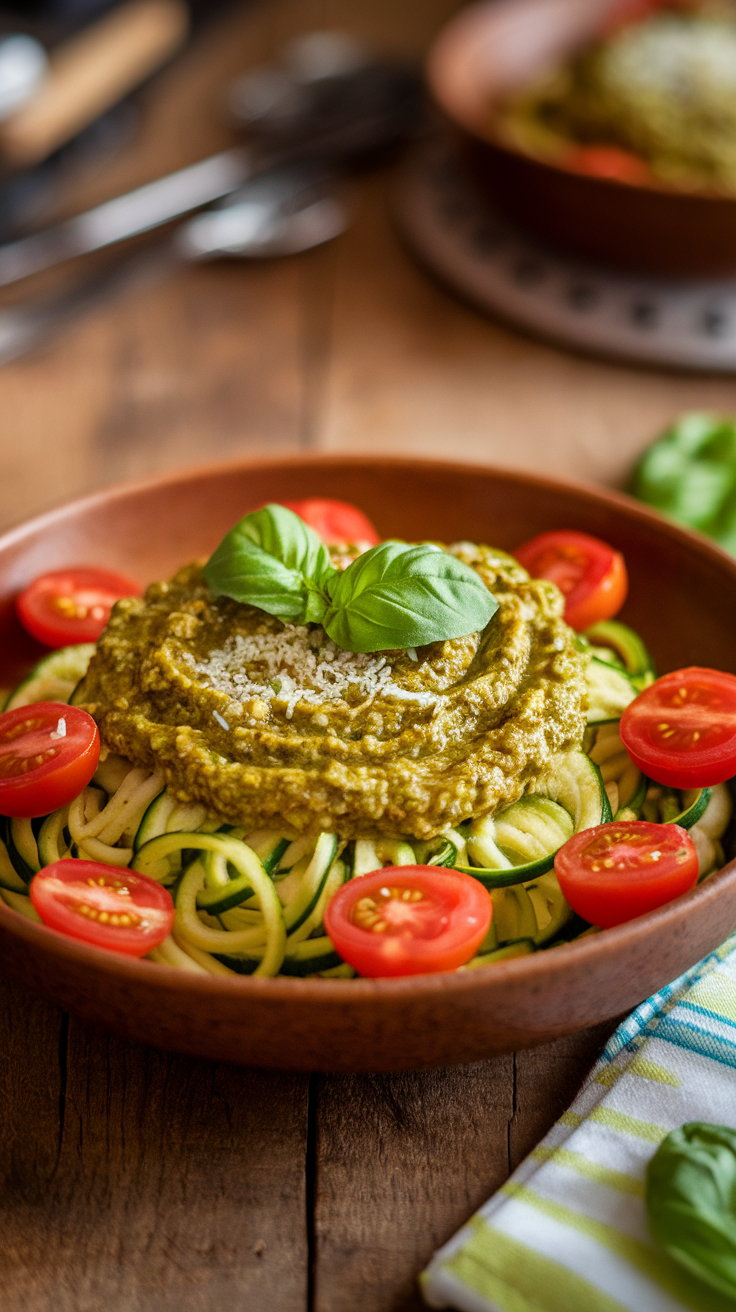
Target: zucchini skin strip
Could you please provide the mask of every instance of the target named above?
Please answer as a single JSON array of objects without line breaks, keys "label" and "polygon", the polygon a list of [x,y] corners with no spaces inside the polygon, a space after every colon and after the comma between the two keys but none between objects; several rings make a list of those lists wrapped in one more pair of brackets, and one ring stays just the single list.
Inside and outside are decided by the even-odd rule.
[{"label": "zucchini skin strip", "polygon": [[263,917],[263,926],[238,932],[215,930],[203,925],[197,914],[196,893],[204,886],[205,872],[200,862],[194,862],[185,873],[179,886],[176,899],[176,917],[178,930],[197,947],[213,953],[242,950],[265,941],[265,952],[254,974],[268,976],[277,974],[283,961],[286,947],[286,929],[281,905],[274,885],[255,853],[242,841],[215,834],[176,833],[159,836],[143,846],[136,855],[131,868],[141,873],[151,874],[147,866],[155,864],[161,857],[182,849],[219,853],[248,879],[257,897]]}]

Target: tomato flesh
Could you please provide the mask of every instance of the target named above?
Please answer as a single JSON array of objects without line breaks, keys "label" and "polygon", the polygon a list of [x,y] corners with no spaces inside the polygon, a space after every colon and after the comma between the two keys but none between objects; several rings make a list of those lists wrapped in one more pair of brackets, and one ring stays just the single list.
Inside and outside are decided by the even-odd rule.
[{"label": "tomato flesh", "polygon": [[26,630],[41,643],[54,649],[76,644],[96,641],[104,630],[115,602],[124,597],[140,595],[141,590],[137,584],[124,576],[105,570],[86,568],[73,568],[43,574],[22,591],[16,601],[17,614]]},{"label": "tomato flesh", "polygon": [[299,515],[329,546],[341,546],[355,544],[372,546],[380,543],[382,539],[368,517],[358,508],[350,503],[334,499],[324,498],[309,498],[300,500],[286,501],[279,503]]},{"label": "tomato flesh", "polygon": [[648,687],[627,707],[621,719],[620,730],[622,741],[633,761],[647,776],[659,783],[678,788],[692,788],[710,786],[724,782],[736,774],[736,677],[723,672],[699,667],[689,667],[663,676]]},{"label": "tomato flesh", "polygon": [[493,911],[489,894],[478,881],[460,871],[422,866],[386,867],[348,882],[334,895],[325,912],[325,927],[338,953],[364,977],[388,977],[455,970],[472,958],[488,931]]},{"label": "tomato flesh", "polygon": [[44,815],[70,802],[87,786],[96,770],[100,752],[99,731],[93,718],[82,708],[41,701],[0,714],[0,815],[28,818]]},{"label": "tomato flesh", "polygon": [[642,158],[629,151],[606,145],[572,146],[565,154],[562,161],[567,168],[592,176],[616,181],[631,185],[642,185],[651,181],[651,170]]},{"label": "tomato flesh", "polygon": [[574,630],[581,631],[602,620],[612,618],[622,606],[628,590],[628,580],[623,556],[602,541],[589,535],[572,531],[554,531],[540,535],[515,551],[514,555],[532,577],[546,579],[555,583],[565,597],[565,620]]},{"label": "tomato flesh", "polygon": [[572,909],[590,923],[605,928],[625,922],[663,905],[693,888],[698,878],[698,858],[693,842],[686,830],[675,824],[656,824],[643,821],[621,822],[600,825],[573,835],[555,855],[555,871],[563,894]]},{"label": "tomato flesh", "polygon": [[80,939],[95,946],[140,958],[162,942],[170,933],[174,917],[174,905],[169,891],[147,876],[97,862],[71,859],[57,862],[42,869],[30,882],[30,897],[36,911],[47,926],[75,939]]}]

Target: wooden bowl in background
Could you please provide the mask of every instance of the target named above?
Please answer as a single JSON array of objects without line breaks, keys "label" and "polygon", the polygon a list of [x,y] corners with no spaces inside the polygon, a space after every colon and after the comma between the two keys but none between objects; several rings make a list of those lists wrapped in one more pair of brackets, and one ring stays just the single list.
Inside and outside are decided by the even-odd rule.
[{"label": "wooden bowl in background", "polygon": [[442,32],[431,49],[426,72],[434,99],[459,133],[475,169],[498,208],[538,238],[575,255],[610,266],[678,278],[719,276],[736,270],[736,198],[715,193],[678,191],[661,186],[625,184],[579,173],[555,163],[540,161],[503,143],[493,132],[493,107],[591,39],[619,0],[485,0],[462,11]]},{"label": "wooden bowl in background", "polygon": [[[4,971],[65,1009],[142,1042],[212,1059],[291,1069],[394,1070],[470,1061],[572,1032],[625,1012],[716,947],[736,925],[736,861],[691,893],[664,908],[577,944],[469,972],[388,980],[317,981],[192,975],[88,947],[31,922],[0,903],[0,966]],[[0,537],[0,618],[4,674],[30,656],[14,619],[12,596],[42,570],[91,563],[124,571],[143,583],[168,576],[189,559],[207,554],[246,510],[266,501],[317,495],[340,497],[361,505],[387,537],[473,539],[511,549],[543,530],[566,527],[597,534],[625,553],[632,583],[623,617],[643,634],[661,671],[695,663],[736,672],[736,562],[711,544],[619,495],[485,467],[406,460],[306,456],[286,461],[248,461],[180,473],[99,493],[33,521]]]}]

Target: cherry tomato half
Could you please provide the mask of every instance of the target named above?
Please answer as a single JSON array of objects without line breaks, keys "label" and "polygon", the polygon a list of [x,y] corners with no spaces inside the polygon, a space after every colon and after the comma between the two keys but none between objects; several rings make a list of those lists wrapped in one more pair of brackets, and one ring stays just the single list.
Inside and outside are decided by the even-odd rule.
[{"label": "cherry tomato half", "polygon": [[0,713],[0,815],[27,818],[44,815],[72,801],[89,783],[97,767],[100,751],[99,731],[93,718],[81,708],[50,702],[38,702]]},{"label": "cherry tomato half", "polygon": [[139,586],[124,576],[100,569],[74,568],[47,573],[36,579],[16,599],[17,614],[26,630],[41,643],[53,648],[96,641],[107,624],[112,606],[119,598],[141,595]]},{"label": "cherry tomato half", "polygon": [[555,855],[555,871],[563,894],[572,909],[590,923],[605,928],[625,922],[654,909],[689,891],[696,884],[698,873],[698,858],[693,842],[686,830],[675,824],[656,824],[642,821],[622,822],[604,824],[576,833]]},{"label": "cherry tomato half", "polygon": [[371,522],[363,512],[352,504],[339,500],[324,498],[311,498],[302,500],[286,501],[280,503],[301,517],[323,540],[328,545],[362,544],[375,545],[383,541]]},{"label": "cherry tomato half", "polygon": [[453,971],[471,959],[488,931],[493,911],[489,894],[478,881],[460,871],[419,866],[387,867],[343,884],[328,905],[324,917],[326,930],[338,953],[364,977],[382,977]]},{"label": "cherry tomato half", "polygon": [[641,185],[650,182],[652,178],[651,171],[645,160],[632,152],[608,145],[582,145],[569,148],[562,157],[562,163],[569,169],[592,176],[616,181],[632,185]]},{"label": "cherry tomato half", "polygon": [[581,631],[602,620],[612,618],[622,606],[628,590],[628,580],[623,556],[599,539],[579,532],[563,530],[544,533],[516,550],[513,554],[532,577],[550,580],[558,586],[566,598],[565,620],[574,630]]},{"label": "cherry tomato half", "polygon": [[639,694],[625,710],[620,723],[621,739],[633,761],[647,776],[659,783],[678,788],[692,788],[709,786],[724,782],[736,774],[736,677],[720,671],[697,667],[689,667],[661,677]]},{"label": "cherry tomato half", "polygon": [[30,886],[31,902],[46,925],[73,938],[83,940],[95,946],[137,957],[145,955],[162,942],[170,933],[174,917],[173,900],[168,890],[149,877],[129,870],[91,861],[71,859],[56,862],[44,868],[33,877]]}]

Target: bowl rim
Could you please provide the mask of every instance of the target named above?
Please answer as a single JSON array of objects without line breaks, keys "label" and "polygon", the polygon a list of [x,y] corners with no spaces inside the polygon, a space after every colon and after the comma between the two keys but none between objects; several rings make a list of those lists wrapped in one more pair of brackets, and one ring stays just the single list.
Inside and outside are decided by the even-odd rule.
[{"label": "bowl rim", "polygon": [[646,182],[627,182],[614,178],[584,173],[563,162],[534,155],[501,138],[494,130],[492,119],[485,129],[471,114],[462,113],[444,92],[444,66],[452,57],[454,49],[470,43],[474,32],[483,25],[483,18],[498,18],[499,12],[512,7],[516,0],[475,0],[472,4],[452,16],[435,37],[425,61],[425,79],[435,103],[454,126],[483,147],[555,176],[574,180],[581,185],[619,195],[624,194],[655,197],[701,207],[725,206],[736,209],[736,193],[723,190],[702,188],[676,188],[654,178]]},{"label": "bowl rim", "polygon": [[[282,467],[312,469],[335,465],[473,475],[529,484],[540,490],[587,497],[625,514],[681,544],[692,547],[722,569],[726,566],[736,578],[736,560],[711,540],[669,520],[623,493],[575,480],[559,479],[486,463],[436,460],[419,456],[373,456],[368,453],[295,453],[272,457],[260,456],[210,462],[110,485],[17,524],[0,535],[0,553],[83,511],[144,494],[234,473]],[[481,991],[488,978],[484,969],[382,978],[321,979],[201,974],[112,952],[72,939],[15,911],[0,898],[0,924],[14,936],[41,950],[42,955],[89,967],[100,974],[148,984],[164,992],[190,992],[214,999],[243,996],[246,990],[263,999],[281,1000],[291,995],[303,1002],[329,999],[333,1002],[353,999],[357,1006],[372,1004],[378,998],[388,1001],[419,992],[428,997],[449,993],[462,996]],[[572,951],[581,966],[618,953],[624,946],[642,944],[651,936],[667,938],[668,927],[675,929],[693,903],[703,904],[718,897],[722,889],[736,887],[736,858],[680,898],[623,924],[553,950],[495,963],[491,975],[496,984],[535,983],[564,971]]]}]

